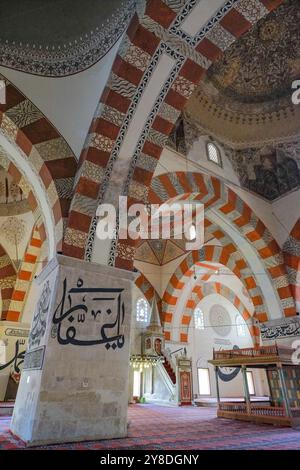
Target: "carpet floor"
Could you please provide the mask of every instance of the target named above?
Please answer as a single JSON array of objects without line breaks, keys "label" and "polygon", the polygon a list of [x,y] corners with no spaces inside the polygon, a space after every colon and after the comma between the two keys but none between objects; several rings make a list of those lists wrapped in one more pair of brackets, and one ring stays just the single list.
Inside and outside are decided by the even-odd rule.
[{"label": "carpet floor", "polygon": [[[66,449],[83,450],[87,449],[104,450],[110,449],[151,450],[239,450],[253,449],[268,450],[281,450],[300,449],[300,431],[268,425],[257,425],[250,423],[216,418],[216,408],[182,407],[171,407],[148,404],[142,405],[131,405],[128,412],[129,426],[128,438],[55,445],[36,447],[36,449],[54,449],[61,450]],[[10,417],[0,417],[0,450],[19,449],[24,449],[24,445],[9,433]]]}]

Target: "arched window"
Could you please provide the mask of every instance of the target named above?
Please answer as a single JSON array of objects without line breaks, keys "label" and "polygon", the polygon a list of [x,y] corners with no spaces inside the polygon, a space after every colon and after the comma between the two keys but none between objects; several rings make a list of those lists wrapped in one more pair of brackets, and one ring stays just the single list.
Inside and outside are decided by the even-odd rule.
[{"label": "arched window", "polygon": [[222,166],[222,162],[220,152],[216,145],[214,143],[210,142],[208,142],[206,146],[207,150],[207,156],[208,160],[220,166]]},{"label": "arched window", "polygon": [[202,310],[198,307],[194,310],[194,322],[195,328],[200,330],[204,330],[204,315]]},{"label": "arched window", "polygon": [[148,306],[148,305],[145,299],[141,298],[137,300],[136,307],[136,320],[139,322],[148,322],[149,311]]},{"label": "arched window", "polygon": [[245,337],[246,335],[246,324],[245,322],[240,315],[237,315],[236,318],[236,323],[237,335],[241,337]]}]

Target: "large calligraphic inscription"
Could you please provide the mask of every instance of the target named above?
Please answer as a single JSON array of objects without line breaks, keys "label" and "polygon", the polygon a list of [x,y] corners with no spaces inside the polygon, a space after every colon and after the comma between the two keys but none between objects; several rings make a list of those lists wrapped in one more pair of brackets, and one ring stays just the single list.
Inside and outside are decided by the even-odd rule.
[{"label": "large calligraphic inscription", "polygon": [[13,372],[19,374],[21,370],[21,365],[23,364],[25,355],[25,350],[22,350],[22,346],[24,346],[25,342],[25,340],[17,340],[15,343],[15,350],[14,354],[8,361],[3,364],[0,364],[0,371],[9,368],[7,367],[12,367]]},{"label": "large calligraphic inscription", "polygon": [[283,338],[288,338],[293,337],[300,336],[300,317],[294,317],[290,319],[287,318],[278,320],[270,321],[266,323],[261,324],[260,327],[262,341],[269,341],[278,339]]},{"label": "large calligraphic inscription", "polygon": [[72,344],[78,346],[104,345],[107,350],[112,349],[122,348],[125,341],[123,331],[123,325],[125,314],[125,307],[122,297],[123,288],[90,287],[85,287],[82,279],[78,278],[76,285],[69,288],[66,277],[63,282],[63,290],[61,299],[53,314],[53,324],[51,335],[54,338],[62,345]]},{"label": "large calligraphic inscription", "polygon": [[39,346],[42,339],[46,330],[47,316],[50,304],[51,292],[49,282],[48,280],[44,285],[42,291],[34,316],[28,343],[29,345],[28,349],[32,349],[34,347]]}]

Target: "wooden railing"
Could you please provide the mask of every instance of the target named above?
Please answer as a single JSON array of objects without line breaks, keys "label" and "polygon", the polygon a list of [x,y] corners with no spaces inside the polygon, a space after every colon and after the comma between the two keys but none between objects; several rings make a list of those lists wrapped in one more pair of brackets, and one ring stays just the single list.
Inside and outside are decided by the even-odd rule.
[{"label": "wooden railing", "polygon": [[[282,407],[267,406],[251,404],[250,407],[250,415],[258,416],[281,417],[286,417],[285,409]],[[246,403],[236,403],[224,402],[219,404],[219,410],[229,412],[242,414],[247,415],[247,407]]]},{"label": "wooden railing", "polygon": [[239,413],[247,414],[247,408],[245,403],[230,403],[224,402],[219,404],[219,409],[223,411]]},{"label": "wooden railing", "polygon": [[270,346],[263,346],[255,348],[232,349],[232,350],[213,351],[213,359],[216,360],[228,359],[237,358],[254,358],[267,356],[268,357],[274,357],[278,356],[282,359],[289,360],[293,351],[292,349],[280,346],[275,345]]}]

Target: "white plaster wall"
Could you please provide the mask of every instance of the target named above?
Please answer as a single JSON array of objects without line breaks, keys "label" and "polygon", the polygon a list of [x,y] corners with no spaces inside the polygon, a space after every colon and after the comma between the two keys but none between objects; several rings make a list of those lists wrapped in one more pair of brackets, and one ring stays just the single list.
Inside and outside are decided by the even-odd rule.
[{"label": "white plaster wall", "polygon": [[[223,297],[217,294],[213,294],[204,298],[198,305],[204,313],[205,330],[196,330],[191,322],[189,333],[187,351],[188,356],[192,357],[193,363],[193,389],[194,394],[199,394],[197,372],[197,367],[209,368],[211,387],[211,396],[216,398],[216,389],[215,374],[213,366],[207,362],[213,357],[213,348],[218,349],[232,349],[235,344],[241,348],[253,347],[253,343],[250,334],[247,329],[245,337],[238,337],[236,329],[236,316],[240,314],[233,304]],[[231,331],[228,335],[223,336],[213,329],[209,319],[209,310],[215,305],[220,305],[225,308],[230,316]],[[236,378],[229,382],[224,382],[219,379],[220,395],[225,398],[244,396],[242,377],[241,371]],[[255,370],[253,375],[256,392],[257,395],[268,395],[268,389],[266,377]],[[217,344],[219,343],[227,343],[225,344]],[[173,350],[177,348],[173,347]]]},{"label": "white plaster wall", "polygon": [[290,193],[274,202],[272,208],[275,217],[277,222],[277,227],[278,237],[281,245],[285,242],[294,226],[300,216],[300,206],[299,202],[300,198],[300,189]]},{"label": "white plaster wall", "polygon": [[121,40],[120,38],[113,48],[98,62],[87,70],[71,76],[58,78],[41,77],[14,70],[0,66],[0,72],[18,88],[25,96],[31,100],[52,123],[58,130],[70,145],[77,157],[80,155],[89,127],[102,92],[106,83],[117,51]]},{"label": "white plaster wall", "polygon": [[239,186],[240,186],[239,180],[234,170],[230,161],[226,155],[222,147],[218,145],[222,162],[222,166],[220,166],[215,163],[208,160],[207,156],[206,143],[211,140],[207,137],[200,137],[193,145],[188,154],[188,158],[197,164],[201,165],[205,169],[219,177],[225,178],[230,181]]}]

